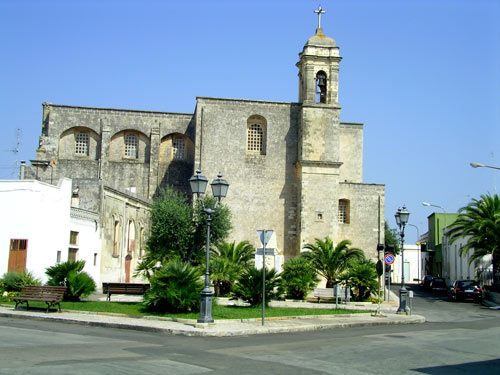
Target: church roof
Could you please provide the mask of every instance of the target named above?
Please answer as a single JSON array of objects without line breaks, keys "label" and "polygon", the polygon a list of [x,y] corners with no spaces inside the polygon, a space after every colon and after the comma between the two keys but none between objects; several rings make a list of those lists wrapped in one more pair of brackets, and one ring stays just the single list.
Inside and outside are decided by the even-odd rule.
[{"label": "church roof", "polygon": [[323,34],[323,32],[322,28],[317,28],[316,30],[316,34],[310,38],[308,40],[306,44],[305,43],[305,47],[311,46],[320,47],[336,47],[336,43],[335,43],[334,39],[331,38]]}]

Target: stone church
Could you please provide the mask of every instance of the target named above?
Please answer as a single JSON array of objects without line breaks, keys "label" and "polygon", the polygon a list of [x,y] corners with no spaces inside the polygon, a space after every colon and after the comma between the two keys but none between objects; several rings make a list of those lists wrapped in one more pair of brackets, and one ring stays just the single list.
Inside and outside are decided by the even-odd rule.
[{"label": "stone church", "polygon": [[[43,103],[42,133],[36,159],[31,166],[40,180],[55,181],[62,177],[72,178],[74,190],[78,187],[79,208],[93,211],[100,211],[104,185],[147,201],[153,199],[162,187],[169,185],[182,192],[190,193],[188,180],[197,168],[211,181],[220,172],[230,184],[228,195],[223,202],[231,209],[233,229],[229,241],[248,240],[259,248],[257,229],[275,230],[270,246],[275,248],[275,266],[300,253],[305,244],[328,235],[335,243],[348,238],[355,247],[363,249],[368,257],[375,259],[377,243],[384,241],[385,185],[363,183],[363,123],[341,123],[338,96],[339,66],[341,59],[336,41],[324,35],[320,24],[315,33],[305,44],[296,65],[298,69],[298,102],[284,102],[198,97],[193,113],[175,113],[122,109],[94,108]],[[109,238],[103,244],[101,265],[109,264],[116,253],[115,228],[118,212],[100,212],[103,230]],[[125,217],[121,228],[139,233],[140,227],[131,228]],[[125,240],[119,250],[137,258],[127,247]]]}]

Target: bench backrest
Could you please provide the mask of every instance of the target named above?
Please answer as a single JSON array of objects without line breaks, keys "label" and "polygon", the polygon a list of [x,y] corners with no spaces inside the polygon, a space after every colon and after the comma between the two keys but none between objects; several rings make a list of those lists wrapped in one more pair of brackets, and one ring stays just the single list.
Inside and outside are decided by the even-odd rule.
[{"label": "bench backrest", "polygon": [[335,294],[337,290],[337,296],[340,297],[344,297],[346,293],[346,288],[344,287],[336,287],[338,288],[332,287],[334,288],[315,288],[314,291],[315,296],[327,297],[331,297],[332,298],[336,296]]},{"label": "bench backrest", "polygon": [[67,288],[64,286],[42,286],[24,285],[21,291],[20,297],[27,298],[31,297],[34,298],[44,298],[59,301],[61,301]]},{"label": "bench backrest", "polygon": [[109,283],[103,282],[103,293],[107,293],[120,294],[120,293],[127,294],[144,294],[149,288],[151,284],[143,283]]}]

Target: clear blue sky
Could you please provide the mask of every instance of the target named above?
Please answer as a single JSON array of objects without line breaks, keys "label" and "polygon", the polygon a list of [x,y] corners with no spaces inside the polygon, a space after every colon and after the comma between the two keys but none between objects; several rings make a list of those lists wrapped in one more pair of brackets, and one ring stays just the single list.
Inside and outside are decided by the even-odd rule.
[{"label": "clear blue sky", "polygon": [[[22,132],[17,160],[33,160],[41,129],[42,101],[60,104],[193,113],[196,96],[207,96],[297,102],[298,87],[296,62],[304,44],[315,31],[317,19],[313,12],[320,2],[307,0],[200,1],[121,1],[89,0],[84,1],[0,0],[0,113],[2,125],[0,144],[0,178],[14,178],[16,138],[17,128]],[[500,0],[463,0],[325,0],[321,2],[325,12],[322,24],[325,33],[336,40],[341,56],[339,101],[342,107],[341,121],[365,123],[364,182],[386,184],[386,217],[394,228],[394,212],[405,203],[411,213],[410,223],[418,226],[421,234],[427,230],[427,218],[435,209],[421,206],[422,200],[441,206],[448,212],[456,211],[474,198],[500,188],[500,171],[482,168],[471,169],[469,161],[500,166]],[[408,241],[415,241],[417,231],[411,226],[407,230]]]}]

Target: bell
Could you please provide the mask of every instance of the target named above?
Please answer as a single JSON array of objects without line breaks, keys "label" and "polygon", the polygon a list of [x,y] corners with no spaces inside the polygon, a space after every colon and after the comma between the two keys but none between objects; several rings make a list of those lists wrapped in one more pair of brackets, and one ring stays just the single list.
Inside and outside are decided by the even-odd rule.
[{"label": "bell", "polygon": [[322,76],[318,77],[318,86],[326,86],[326,78]]}]

